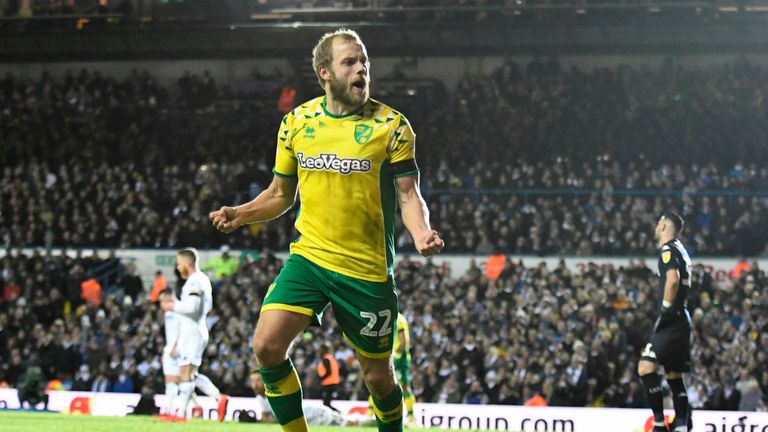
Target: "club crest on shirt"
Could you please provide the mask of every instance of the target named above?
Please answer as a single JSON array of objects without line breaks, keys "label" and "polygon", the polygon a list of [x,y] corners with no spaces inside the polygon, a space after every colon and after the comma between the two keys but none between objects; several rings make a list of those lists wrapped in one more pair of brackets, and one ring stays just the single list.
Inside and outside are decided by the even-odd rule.
[{"label": "club crest on shirt", "polygon": [[665,264],[669,263],[671,259],[671,251],[667,250],[662,252],[662,262]]},{"label": "club crest on shirt", "polygon": [[373,132],[373,127],[365,124],[359,124],[355,126],[354,135],[355,140],[358,144],[362,145],[366,143],[371,139]]}]

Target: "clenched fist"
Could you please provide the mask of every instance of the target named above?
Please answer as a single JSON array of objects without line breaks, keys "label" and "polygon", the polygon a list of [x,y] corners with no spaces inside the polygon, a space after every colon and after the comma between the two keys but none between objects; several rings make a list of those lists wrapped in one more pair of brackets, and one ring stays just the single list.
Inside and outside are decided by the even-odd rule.
[{"label": "clenched fist", "polygon": [[214,227],[218,230],[225,233],[229,233],[238,228],[241,224],[237,217],[237,210],[233,207],[222,206],[219,210],[214,211],[209,214],[209,218],[210,218]]},{"label": "clenched fist", "polygon": [[415,246],[419,254],[426,257],[439,253],[445,246],[444,241],[440,238],[435,230],[431,230],[426,232],[420,239],[415,239]]}]

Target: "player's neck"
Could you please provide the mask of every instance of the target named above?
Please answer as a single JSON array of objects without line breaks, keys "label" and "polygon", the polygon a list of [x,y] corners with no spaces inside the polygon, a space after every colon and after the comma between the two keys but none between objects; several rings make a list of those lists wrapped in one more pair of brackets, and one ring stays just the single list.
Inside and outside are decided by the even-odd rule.
[{"label": "player's neck", "polygon": [[662,236],[664,237],[660,237],[658,241],[658,246],[661,247],[671,241],[676,237],[672,236]]},{"label": "player's neck", "polygon": [[340,101],[334,99],[332,95],[328,92],[326,93],[325,102],[324,106],[326,111],[332,115],[342,117],[358,111],[365,102],[362,104],[354,106],[351,106]]}]

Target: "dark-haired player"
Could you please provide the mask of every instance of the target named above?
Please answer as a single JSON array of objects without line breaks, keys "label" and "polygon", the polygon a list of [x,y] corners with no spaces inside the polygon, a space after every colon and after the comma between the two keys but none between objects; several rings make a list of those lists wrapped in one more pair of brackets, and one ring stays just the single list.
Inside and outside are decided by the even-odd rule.
[{"label": "dark-haired player", "polygon": [[691,363],[690,348],[691,323],[687,305],[687,298],[691,283],[691,260],[681,241],[677,237],[684,229],[684,221],[678,214],[668,212],[663,214],[656,225],[654,235],[661,249],[658,263],[662,301],[660,313],[649,342],[642,353],[638,366],[638,373],[646,389],[648,398],[654,415],[654,432],[668,431],[664,421],[661,379],[656,372],[658,365],[664,366],[667,381],[672,391],[675,413],[674,432],[688,432],[689,428],[688,398],[682,374],[689,372]]}]

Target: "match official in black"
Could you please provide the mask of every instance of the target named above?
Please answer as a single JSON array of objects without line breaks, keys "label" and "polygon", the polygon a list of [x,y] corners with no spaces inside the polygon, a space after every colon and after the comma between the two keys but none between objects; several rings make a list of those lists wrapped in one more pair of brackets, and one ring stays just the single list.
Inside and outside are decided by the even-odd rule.
[{"label": "match official in black", "polygon": [[638,373],[645,387],[654,416],[654,432],[667,432],[663,411],[663,396],[660,376],[656,372],[658,365],[662,365],[666,373],[666,379],[672,391],[675,414],[673,432],[689,432],[689,410],[687,394],[682,374],[690,371],[691,358],[690,351],[691,322],[687,306],[687,299],[691,284],[691,260],[684,246],[677,238],[684,228],[684,220],[678,215],[667,211],[659,220],[655,228],[654,236],[661,248],[658,263],[662,301],[660,313],[649,342],[642,353],[638,366]]}]

